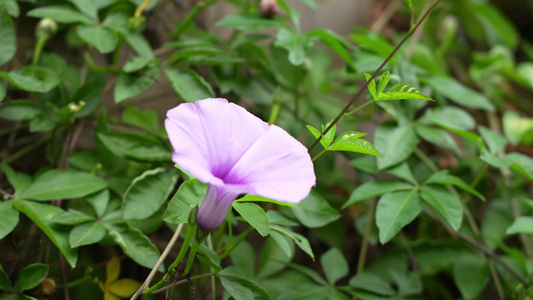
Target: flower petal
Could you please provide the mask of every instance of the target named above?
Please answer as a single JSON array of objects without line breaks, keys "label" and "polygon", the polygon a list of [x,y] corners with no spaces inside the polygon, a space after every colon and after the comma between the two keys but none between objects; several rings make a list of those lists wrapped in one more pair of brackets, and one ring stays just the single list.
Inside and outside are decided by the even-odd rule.
[{"label": "flower petal", "polygon": [[195,176],[201,181],[221,185],[223,179],[231,168],[256,140],[269,129],[269,125],[242,108],[224,99],[206,99],[190,103],[184,103],[175,108],[168,111],[165,126],[174,150],[173,161],[186,171]]},{"label": "flower petal", "polygon": [[226,188],[243,193],[248,193],[286,202],[297,203],[305,198],[316,183],[313,165],[307,150],[303,145],[278,126],[272,125],[266,133],[260,137],[236,163],[225,178]]}]

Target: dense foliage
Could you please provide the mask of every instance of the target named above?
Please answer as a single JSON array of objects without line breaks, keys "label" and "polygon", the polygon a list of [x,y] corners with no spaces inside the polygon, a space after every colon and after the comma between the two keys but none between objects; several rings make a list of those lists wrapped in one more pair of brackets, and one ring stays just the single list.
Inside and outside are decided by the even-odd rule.
[{"label": "dense foliage", "polygon": [[[348,37],[327,29],[302,30],[300,20],[305,17],[284,0],[226,0],[236,11],[215,22],[217,29],[226,29],[227,39],[207,30],[200,18],[203,10],[218,4],[216,0],[186,2],[159,0],[0,0],[0,274],[0,299],[115,299],[131,297],[147,277],[166,247],[171,251],[152,282],[139,290],[145,299],[442,299],[533,299],[533,195],[533,48],[527,28],[532,27],[533,1],[444,0],[391,0],[372,28],[356,27]],[[223,224],[209,234],[197,230],[196,213],[208,187],[172,163],[172,148],[163,126],[163,112],[181,103],[216,97],[226,98],[271,124],[278,125],[306,145],[313,160],[317,183],[307,198],[295,206],[250,194],[236,200]],[[519,10],[521,18],[509,18],[503,8]],[[300,0],[320,12],[321,1]],[[160,103],[171,95],[170,104]]]}]

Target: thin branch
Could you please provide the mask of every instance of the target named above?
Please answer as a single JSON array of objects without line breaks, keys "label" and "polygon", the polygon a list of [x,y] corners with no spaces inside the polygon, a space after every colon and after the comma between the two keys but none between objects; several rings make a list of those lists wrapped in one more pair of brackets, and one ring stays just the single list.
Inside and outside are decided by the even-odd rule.
[{"label": "thin branch", "polygon": [[382,69],[390,60],[407,40],[419,27],[423,22],[435,8],[442,0],[437,0],[426,12],[420,20],[409,31],[405,36],[384,61],[372,75],[362,86],[351,101],[349,102],[337,116],[322,133],[318,138],[311,146],[308,151],[310,151],[318,144],[323,137],[344,115],[349,109],[352,105],[363,93],[366,89],[369,84],[378,74]]},{"label": "thin branch", "polygon": [[142,293],[150,284],[151,281],[155,275],[155,274],[164,260],[168,255],[172,247],[173,247],[177,240],[182,229],[183,225],[184,224],[180,224],[177,228],[174,234],[169,242],[167,246],[164,250],[161,256],[150,273],[146,279],[136,292],[131,298],[130,300],[134,300],[138,298]]},{"label": "thin branch", "polygon": [[[181,280],[166,286],[153,291],[151,294],[155,294],[160,293],[169,289],[176,285],[182,284],[190,281],[189,280],[189,279],[184,279],[182,280]],[[196,279],[211,276],[216,274],[213,272],[209,272],[211,273],[208,273],[197,275],[189,278],[192,280]]]}]

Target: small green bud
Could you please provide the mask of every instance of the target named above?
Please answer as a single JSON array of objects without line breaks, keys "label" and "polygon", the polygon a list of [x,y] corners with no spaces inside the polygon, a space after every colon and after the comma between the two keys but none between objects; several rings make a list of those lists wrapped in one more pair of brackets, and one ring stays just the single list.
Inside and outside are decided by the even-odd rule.
[{"label": "small green bud", "polygon": [[58,27],[57,23],[53,20],[49,18],[44,18],[39,21],[39,22],[36,28],[35,34],[38,39],[42,39],[46,40],[52,37],[57,31]]},{"label": "small green bud", "polygon": [[197,219],[198,209],[198,205],[191,210],[191,211],[189,215],[188,222],[189,225],[193,225],[197,224]]}]

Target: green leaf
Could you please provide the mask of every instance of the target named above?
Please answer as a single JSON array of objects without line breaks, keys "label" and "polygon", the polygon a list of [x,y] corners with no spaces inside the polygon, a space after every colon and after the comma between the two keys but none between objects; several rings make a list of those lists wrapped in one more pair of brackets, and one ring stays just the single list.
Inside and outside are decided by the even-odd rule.
[{"label": "green leaf", "polygon": [[105,189],[101,191],[87,196],[86,195],[85,199],[93,208],[98,218],[102,218],[104,215],[110,199],[110,194],[109,189]]},{"label": "green leaf", "polygon": [[65,199],[78,198],[98,191],[106,187],[107,185],[106,181],[90,173],[73,170],[66,170],[52,169],[42,174],[33,182],[34,183],[19,196],[24,199],[41,200],[41,201]]},{"label": "green leaf", "polygon": [[288,57],[291,64],[296,66],[303,64],[308,54],[311,47],[315,44],[319,37],[315,36],[309,36],[295,33],[284,28],[282,28],[278,31],[274,45],[286,49],[289,53]]},{"label": "green leaf", "polygon": [[533,118],[523,117],[512,111],[506,111],[503,116],[503,130],[507,138],[511,144],[516,145],[522,143],[525,136],[529,133],[533,133]]},{"label": "green leaf", "polygon": [[0,289],[4,290],[5,291],[12,292],[13,290],[13,288],[11,280],[10,280],[8,275],[5,272],[0,263]]},{"label": "green leaf", "polygon": [[413,189],[416,187],[412,185],[407,183],[393,180],[385,180],[383,181],[372,181],[364,183],[357,187],[352,193],[350,197],[346,203],[342,206],[342,210],[343,209],[349,206],[358,202],[391,192],[400,190]]},{"label": "green leaf", "polygon": [[370,142],[358,138],[366,134],[354,131],[349,131],[341,134],[333,143],[327,150],[340,151],[345,151],[354,152],[372,155],[381,157],[381,155]]},{"label": "green leaf", "polygon": [[[394,48],[387,39],[382,36],[376,34],[370,33],[369,36],[362,34],[355,34],[349,35],[353,40],[363,48],[367,49],[375,53],[384,58],[386,58],[394,49]],[[390,60],[394,62],[397,59],[394,57]]]},{"label": "green leaf", "polygon": [[278,295],[277,300],[318,300],[329,299],[334,300],[334,298],[330,298],[330,296],[332,289],[329,287],[307,282],[301,282],[303,283],[291,284],[290,288],[286,288],[283,292]]},{"label": "green leaf", "polygon": [[425,183],[426,184],[436,183],[446,185],[453,185],[469,193],[474,195],[485,202],[485,197],[476,190],[469,185],[464,182],[463,180],[458,177],[451,175],[449,175],[448,170],[443,170],[433,174]]},{"label": "green leaf", "polygon": [[122,207],[122,217],[125,219],[143,219],[148,217],[155,213],[163,204],[167,200],[169,195],[173,190],[178,178],[178,171],[172,168],[158,168],[146,171],[134,179],[132,183],[128,188],[124,196]]},{"label": "green leaf", "polygon": [[0,101],[1,103],[4,99],[6,95],[7,91],[5,85],[1,80],[0,82]]},{"label": "green leaf", "polygon": [[98,19],[98,10],[99,10],[106,7],[115,2],[117,1],[115,0],[94,0],[90,1],[82,0],[68,0],[71,2],[82,12],[90,16],[96,20]]},{"label": "green leaf", "polygon": [[419,185],[418,184],[417,180],[413,177],[411,170],[407,162],[405,162],[390,168],[389,168],[383,171],[390,174],[391,174],[407,181],[415,185]]},{"label": "green leaf", "polygon": [[113,31],[99,25],[80,25],[76,27],[76,31],[79,37],[80,38],[87,43],[95,47],[102,53],[108,53],[114,50],[117,44],[118,40],[117,34]]},{"label": "green leaf", "polygon": [[0,216],[3,216],[0,219],[0,241],[15,228],[19,221],[19,212],[13,208],[13,201],[5,201],[0,203]]},{"label": "green leaf", "polygon": [[323,226],[336,220],[340,217],[340,213],[329,204],[328,201],[316,192],[312,191],[307,198],[303,200],[295,207],[291,209],[300,222],[306,226],[312,228],[323,227]]},{"label": "green leaf", "polygon": [[180,96],[183,101],[190,102],[207,98],[213,98],[215,95],[211,87],[196,71],[192,70],[177,70],[165,69],[164,73],[167,79],[170,83],[176,93]]},{"label": "green leaf", "polygon": [[472,116],[464,110],[458,107],[450,106],[445,106],[445,107],[430,109],[419,121],[419,123],[424,124],[435,124],[444,127],[448,128],[452,128],[462,130],[468,130],[473,129],[476,123]]},{"label": "green leaf", "polygon": [[[160,256],[160,253],[153,243],[144,235],[138,230],[131,227],[125,223],[104,223],[104,225],[108,231],[109,234],[118,245],[122,248],[123,252],[127,255],[134,261],[140,265],[150,269],[154,267]],[[163,267],[159,268],[163,270]]]},{"label": "green leaf", "polygon": [[223,268],[220,266],[221,260],[217,253],[213,250],[208,248],[205,244],[201,244],[198,250],[197,258],[204,263],[215,269],[216,273],[217,272]]},{"label": "green leaf", "polygon": [[133,74],[121,72],[118,77],[115,85],[114,94],[115,103],[119,103],[140,94],[150,86],[151,86],[159,74],[159,68],[154,66],[143,69],[143,74],[140,76]]},{"label": "green leaf", "polygon": [[0,117],[12,121],[27,121],[31,119],[37,115],[40,111],[38,107],[32,101],[24,100],[13,100],[6,102],[0,106]]},{"label": "green leaf", "polygon": [[142,111],[135,107],[131,106],[128,106],[124,108],[122,115],[122,121],[126,124],[145,130],[149,132],[156,133],[159,129],[159,121],[158,114],[153,110],[142,110]]},{"label": "green leaf", "polygon": [[174,224],[188,223],[190,213],[195,207],[199,206],[206,194],[207,190],[207,184],[202,183],[195,179],[186,181],[180,185],[179,189],[170,201],[163,217],[166,222]]},{"label": "green leaf", "polygon": [[115,155],[138,161],[155,162],[171,162],[171,151],[159,140],[148,136],[130,132],[112,131],[108,131],[106,132],[101,132],[97,133],[97,139],[108,149]]},{"label": "green leaf", "polygon": [[6,10],[7,10],[8,14],[15,18],[19,16],[20,12],[20,9],[18,5],[16,0],[0,0],[0,5],[1,5],[5,6]]},{"label": "green leaf", "polygon": [[485,257],[473,254],[465,254],[457,259],[454,263],[453,268],[453,277],[456,284],[463,297],[466,299],[474,299],[478,297],[484,289],[490,277],[490,270]]},{"label": "green leaf", "polygon": [[236,246],[230,254],[231,260],[234,266],[251,275],[255,274],[255,264],[251,264],[250,261],[255,261],[255,253],[253,248],[250,243],[244,240]]},{"label": "green leaf", "polygon": [[276,19],[270,19],[264,18],[261,14],[257,13],[234,13],[225,17],[214,25],[217,27],[227,27],[232,28],[238,30],[245,30],[249,31],[265,29],[274,27],[275,28],[280,27],[284,24]]},{"label": "green leaf", "polygon": [[533,217],[529,216],[522,216],[513,221],[515,222],[507,229],[506,234],[510,235],[520,233],[533,234]]},{"label": "green leaf", "polygon": [[254,292],[258,293],[263,297],[260,299],[272,299],[270,295],[264,287],[254,278],[234,266],[230,266],[217,273],[218,274],[225,289],[237,300],[245,300],[254,299]]},{"label": "green leaf", "polygon": [[18,286],[17,288],[18,292],[22,292],[31,289],[35,287],[45,279],[49,269],[48,265],[44,264],[32,264],[25,267],[20,271],[19,275]]},{"label": "green leaf", "polygon": [[507,145],[507,141],[505,137],[484,126],[479,125],[478,129],[481,135],[487,144],[488,147],[491,153],[497,153],[504,150],[506,145]]},{"label": "green leaf", "polygon": [[343,38],[333,31],[328,29],[323,29],[319,28],[306,33],[306,35],[311,36],[316,36],[320,38],[320,41],[327,45],[341,57],[352,71],[356,71],[355,65],[351,55],[343,45],[349,43],[343,39]]},{"label": "green leaf", "polygon": [[422,199],[432,205],[444,218],[450,225],[454,230],[458,230],[462,223],[463,209],[460,199],[456,197],[453,193],[446,188],[442,186],[424,186],[421,190],[421,195]]},{"label": "green leaf", "polygon": [[424,77],[424,81],[429,85],[437,92],[457,103],[467,107],[477,108],[489,111],[494,111],[494,106],[487,98],[480,93],[469,88],[451,77],[439,76],[435,76],[431,77]]},{"label": "green leaf", "polygon": [[55,74],[53,70],[47,67],[34,65],[27,65],[15,70],[11,71],[7,74],[0,72],[0,77],[3,77],[16,87],[26,91],[33,92],[45,93],[50,91],[60,83],[60,78]]},{"label": "green leaf", "polygon": [[[325,148],[328,148],[332,142],[335,134],[336,129],[336,125],[334,125],[328,132],[320,141],[321,145]],[[306,125],[306,126],[311,133],[318,139],[322,134],[319,130],[315,128],[310,125]]]},{"label": "green leaf", "polygon": [[104,238],[107,232],[103,224],[97,221],[92,222],[88,222],[77,226],[72,229],[69,235],[69,242],[71,247],[73,248],[85,245],[93,244],[98,242]]},{"label": "green leaf", "polygon": [[362,273],[355,276],[350,279],[349,284],[352,287],[366,291],[368,291],[380,295],[388,296],[392,296],[396,294],[396,293],[392,288],[389,283],[384,280],[378,276],[370,273]]},{"label": "green leaf", "polygon": [[321,256],[320,260],[322,268],[330,285],[334,286],[336,282],[346,276],[349,272],[348,263],[340,249],[336,248],[332,248]]},{"label": "green leaf", "polygon": [[[373,98],[374,99],[378,98],[377,97],[377,94],[375,80],[373,79],[368,85],[367,87],[369,91]],[[367,81],[372,77],[370,74],[366,73],[365,72],[365,77]]]},{"label": "green leaf", "polygon": [[64,225],[51,223],[50,220],[57,214],[63,212],[63,211],[60,207],[23,200],[18,200],[13,203],[15,208],[26,215],[30,219],[43,231],[63,254],[72,268],[76,267],[77,255],[77,250],[71,249],[68,241],[69,227]]},{"label": "green leaf", "polygon": [[62,23],[79,23],[90,24],[94,21],[80,13],[72,7],[64,5],[52,5],[50,6],[40,7],[32,10],[27,13],[28,16],[39,18],[50,18],[57,22]]},{"label": "green leaf", "polygon": [[93,171],[98,166],[99,160],[97,156],[94,152],[86,151],[79,151],[81,152],[76,152],[66,157],[66,159],[72,167],[76,168],[83,171],[89,172]]},{"label": "green leaf", "polygon": [[429,142],[444,148],[447,149],[454,150],[456,154],[461,152],[452,136],[448,133],[440,128],[436,128],[427,126],[417,123],[415,129],[418,135],[423,139]]},{"label": "green leaf", "polygon": [[[13,22],[11,18],[8,14],[7,8],[3,5],[0,5],[0,66],[4,65],[6,62],[10,61],[15,54],[17,49],[16,35]],[[0,97],[0,100],[4,97]]]},{"label": "green leaf", "polygon": [[413,189],[414,190],[388,193],[381,197],[376,208],[376,224],[379,230],[379,238],[381,243],[384,244],[394,237],[403,227],[415,219],[422,210],[422,201],[417,190]]},{"label": "green leaf", "polygon": [[[274,274],[287,267],[287,264],[293,259],[295,246],[293,241],[288,237],[276,231],[272,230],[271,229],[270,234],[271,239],[268,239],[262,248],[261,248],[259,261],[256,274],[257,278],[266,278]],[[249,258],[246,258],[248,262],[249,264]]]},{"label": "green leaf", "polygon": [[375,133],[374,142],[375,146],[382,155],[382,158],[377,159],[377,163],[378,169],[382,170],[399,163],[408,158],[420,141],[415,132],[414,128],[410,125],[407,124],[396,126],[390,123],[381,123],[378,127]]},{"label": "green leaf", "polygon": [[259,206],[255,204],[251,203],[247,203],[233,202],[232,206],[251,226],[257,230],[260,235],[265,236],[269,234],[270,229],[270,225],[269,220],[264,210]]},{"label": "green leaf", "polygon": [[297,204],[283,202],[271,199],[260,196],[247,194],[243,197],[236,200],[234,201],[239,202],[264,202],[273,203],[282,206],[295,207],[296,205]]},{"label": "green leaf", "polygon": [[293,240],[299,248],[305,252],[314,260],[314,255],[311,248],[308,239],[303,236],[294,232],[287,228],[275,225],[271,225],[271,233],[273,229],[274,230],[283,234],[287,236]]},{"label": "green leaf", "polygon": [[26,190],[30,186],[32,182],[32,178],[28,174],[24,173],[16,172],[8,165],[4,164],[0,164],[0,170],[2,170],[15,191],[15,198],[19,198],[19,194]]},{"label": "green leaf", "polygon": [[86,222],[94,220],[94,218],[85,214],[85,213],[73,209],[69,209],[69,211],[65,211],[57,214],[50,220],[53,223],[57,223],[65,225],[75,225]]},{"label": "green leaf", "polygon": [[378,97],[376,98],[379,98],[383,92],[389,82],[390,78],[390,73],[391,72],[387,71],[382,74],[381,74],[377,91]]},{"label": "green leaf", "polygon": [[408,296],[417,295],[421,293],[423,288],[417,276],[414,272],[391,270],[391,275],[394,279],[398,288],[398,296]]},{"label": "green leaf", "polygon": [[[379,92],[377,96],[376,100],[380,101],[387,100],[433,100],[432,98],[423,94],[417,89],[410,85],[406,84],[397,84],[391,88],[385,93]],[[381,80],[380,82],[380,89],[381,87]]]}]

